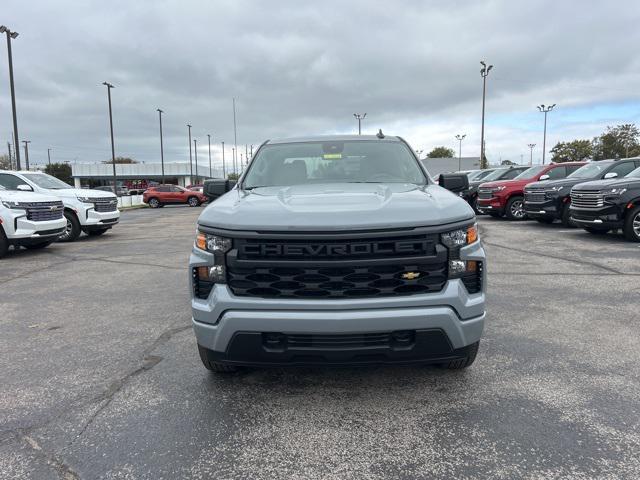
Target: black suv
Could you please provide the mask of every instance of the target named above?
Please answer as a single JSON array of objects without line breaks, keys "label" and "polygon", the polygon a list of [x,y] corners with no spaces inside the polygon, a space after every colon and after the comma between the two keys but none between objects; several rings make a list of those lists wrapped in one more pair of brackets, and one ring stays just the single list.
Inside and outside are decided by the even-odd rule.
[{"label": "black suv", "polygon": [[469,188],[460,193],[460,196],[464,198],[472,207],[477,214],[480,212],[477,209],[477,204],[478,188],[480,184],[493,181],[505,180],[509,180],[513,179],[528,168],[527,166],[511,166],[505,167],[491,169],[492,172],[480,178],[477,177],[469,181]]},{"label": "black suv", "polygon": [[640,242],[640,169],[639,167],[623,178],[612,178],[579,184],[572,188],[570,214],[573,221],[587,231],[594,234],[603,234],[613,229],[622,229],[626,238],[632,241]]},{"label": "black suv", "polygon": [[571,191],[572,187],[585,182],[602,179],[621,178],[627,175],[640,165],[640,158],[617,160],[605,160],[589,163],[576,169],[565,178],[556,180],[550,179],[532,183],[526,186],[524,192],[524,209],[528,217],[543,223],[551,223],[558,218],[565,227],[573,226],[570,216]]}]

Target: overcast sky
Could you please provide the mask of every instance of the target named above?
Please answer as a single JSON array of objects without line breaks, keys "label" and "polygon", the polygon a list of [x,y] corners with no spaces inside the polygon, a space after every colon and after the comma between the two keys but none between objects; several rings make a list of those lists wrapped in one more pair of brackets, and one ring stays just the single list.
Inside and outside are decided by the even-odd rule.
[{"label": "overcast sky", "polygon": [[[101,83],[108,80],[117,87],[112,91],[117,155],[148,162],[159,162],[158,108],[164,109],[165,160],[188,161],[187,123],[192,124],[202,163],[207,160],[207,134],[213,135],[215,164],[219,162],[221,140],[230,148],[233,142],[232,96],[237,98],[238,144],[258,144],[268,138],[358,131],[353,112],[367,113],[362,133],[384,132],[405,137],[414,148],[428,150],[441,144],[457,149],[456,133],[465,134],[462,156],[479,155],[482,86],[479,59],[495,65],[488,78],[486,130],[487,155],[492,163],[501,159],[528,160],[528,143],[535,143],[534,163],[541,159],[543,115],[536,110],[536,104],[558,104],[549,116],[547,150],[558,141],[594,137],[608,125],[640,121],[640,4],[633,0],[624,2],[514,1],[457,2],[377,1],[138,1],[44,1],[2,0],[0,22],[21,34],[12,42],[20,139],[29,139],[31,163],[45,163],[47,147],[52,148],[54,161],[94,162],[110,158],[106,89]],[[5,38],[0,43],[0,152],[5,152],[12,128]]]}]

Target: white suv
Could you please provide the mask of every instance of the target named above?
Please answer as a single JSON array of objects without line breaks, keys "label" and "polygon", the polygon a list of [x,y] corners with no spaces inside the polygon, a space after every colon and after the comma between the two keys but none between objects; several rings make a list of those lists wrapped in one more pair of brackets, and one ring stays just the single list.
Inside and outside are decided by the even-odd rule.
[{"label": "white suv", "polygon": [[0,257],[5,255],[10,245],[23,246],[28,249],[38,249],[46,247],[54,241],[65,231],[66,221],[63,215],[63,202],[54,196],[38,194],[31,192],[9,191],[0,186]]},{"label": "white suv", "polygon": [[29,191],[58,197],[64,203],[64,216],[66,220],[66,228],[58,240],[63,241],[75,241],[83,231],[89,235],[101,235],[118,223],[120,214],[117,208],[117,198],[114,193],[73,188],[69,185],[56,178],[41,172],[22,171],[18,172],[4,170],[0,170],[0,185],[7,190]]}]

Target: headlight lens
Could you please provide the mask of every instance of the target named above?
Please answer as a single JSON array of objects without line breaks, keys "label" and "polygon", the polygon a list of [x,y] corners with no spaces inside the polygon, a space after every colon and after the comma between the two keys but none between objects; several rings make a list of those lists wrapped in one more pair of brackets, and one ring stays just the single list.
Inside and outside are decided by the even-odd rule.
[{"label": "headlight lens", "polygon": [[491,189],[492,192],[499,192],[504,190],[505,188],[506,190],[506,186],[499,186]]},{"label": "headlight lens", "polygon": [[559,192],[563,190],[564,186],[554,186],[550,188],[549,187],[549,191],[554,192]]},{"label": "headlight lens", "polygon": [[604,195],[609,196],[619,196],[625,193],[628,190],[625,188],[613,188],[613,189],[606,191],[603,192]]},{"label": "headlight lens", "polygon": [[20,202],[6,201],[2,201],[3,206],[10,209],[21,209],[26,210],[27,208],[25,205],[21,205]]},{"label": "headlight lens", "polygon": [[202,232],[198,232],[196,238],[196,246],[200,249],[214,253],[225,253],[231,249],[231,239],[219,236],[207,234]]},{"label": "headlight lens", "polygon": [[441,240],[443,244],[449,248],[461,247],[473,243],[478,240],[479,236],[478,235],[477,224],[474,224],[464,229],[459,229],[441,234]]},{"label": "headlight lens", "polygon": [[94,200],[88,197],[78,196],[76,196],[77,200],[83,203],[94,203]]}]

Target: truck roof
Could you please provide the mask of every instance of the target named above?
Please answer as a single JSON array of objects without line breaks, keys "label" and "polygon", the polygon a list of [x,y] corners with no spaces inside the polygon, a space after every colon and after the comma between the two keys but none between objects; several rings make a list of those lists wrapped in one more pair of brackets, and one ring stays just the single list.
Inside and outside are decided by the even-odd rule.
[{"label": "truck roof", "polygon": [[297,137],[273,139],[267,140],[267,144],[301,143],[306,142],[315,142],[322,141],[320,142],[343,141],[374,141],[401,142],[400,138],[396,136],[385,136],[381,139],[376,135],[322,135],[318,136]]}]

